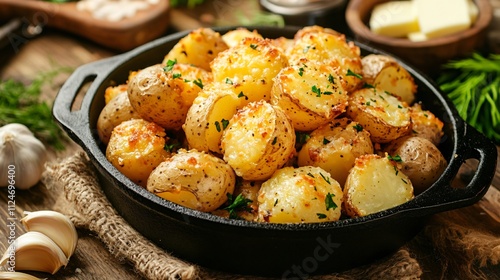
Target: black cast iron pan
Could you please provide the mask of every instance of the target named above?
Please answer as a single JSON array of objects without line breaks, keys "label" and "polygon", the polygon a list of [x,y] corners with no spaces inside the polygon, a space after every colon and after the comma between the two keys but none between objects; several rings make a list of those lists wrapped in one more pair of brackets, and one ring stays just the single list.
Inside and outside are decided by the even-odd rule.
[{"label": "black cast iron pan", "polygon": [[[164,56],[186,32],[161,38],[126,53],[82,66],[76,70],[63,86],[56,98],[53,108],[54,117],[74,141],[80,144],[87,153],[99,173],[102,189],[111,203],[129,224],[152,241],[178,257],[207,267],[244,274],[279,276],[283,278],[303,278],[309,275],[339,271],[370,262],[393,252],[415,236],[432,214],[470,205],[478,201],[487,191],[495,172],[497,153],[495,145],[461,119],[450,101],[445,98],[434,83],[405,63],[400,62],[414,77],[419,89],[418,98],[430,110],[444,122],[444,138],[439,147],[450,164],[433,186],[410,201],[395,208],[361,218],[314,224],[270,224],[227,219],[185,208],[165,200],[136,185],[115,169],[105,158],[105,148],[98,138],[96,125],[99,114],[104,105],[104,92],[106,87],[113,83],[123,83],[131,70],[137,70],[161,62]],[[477,172],[465,188],[453,188],[450,183],[454,178],[463,162],[468,159],[478,159]],[[275,38],[282,36],[292,38],[298,28],[281,28],[256,27],[264,37]],[[89,81],[93,81],[85,95],[79,110],[71,109],[81,87]],[[382,52],[358,43],[364,54]],[[222,33],[233,28],[217,29]]]}]

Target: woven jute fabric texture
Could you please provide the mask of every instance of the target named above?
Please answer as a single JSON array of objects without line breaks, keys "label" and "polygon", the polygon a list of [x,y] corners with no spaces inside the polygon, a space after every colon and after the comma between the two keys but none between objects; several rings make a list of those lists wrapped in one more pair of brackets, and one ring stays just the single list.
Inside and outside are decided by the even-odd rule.
[{"label": "woven jute fabric texture", "polygon": [[[77,227],[94,232],[107,248],[118,260],[130,263],[141,277],[147,279],[270,279],[251,276],[230,274],[204,268],[176,258],[150,242],[133,228],[116,212],[100,189],[95,169],[85,153],[80,152],[57,163],[48,164],[42,180],[46,186],[56,186],[61,188],[64,194],[61,198],[66,207],[60,207],[62,212],[70,217]],[[328,275],[315,276],[309,279],[325,280],[336,279],[348,280],[353,279],[420,279],[423,273],[421,266],[413,254],[411,247],[420,246],[432,246],[444,261],[444,272],[447,266],[463,269],[457,273],[468,279],[479,279],[485,277],[474,268],[490,264],[498,264],[500,260],[500,239],[496,236],[465,227],[444,214],[431,220],[429,224],[415,240],[392,255],[371,264],[340,273]]]}]

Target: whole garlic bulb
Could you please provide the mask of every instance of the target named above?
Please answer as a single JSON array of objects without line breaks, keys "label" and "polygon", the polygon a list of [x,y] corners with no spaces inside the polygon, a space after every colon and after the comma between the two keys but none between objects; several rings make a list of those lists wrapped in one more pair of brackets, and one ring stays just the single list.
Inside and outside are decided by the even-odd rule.
[{"label": "whole garlic bulb", "polygon": [[0,187],[6,187],[15,182],[15,187],[19,189],[27,189],[35,185],[40,179],[44,169],[44,165],[47,160],[47,154],[46,149],[42,142],[36,138],[32,132],[23,124],[13,123],[0,127]]}]

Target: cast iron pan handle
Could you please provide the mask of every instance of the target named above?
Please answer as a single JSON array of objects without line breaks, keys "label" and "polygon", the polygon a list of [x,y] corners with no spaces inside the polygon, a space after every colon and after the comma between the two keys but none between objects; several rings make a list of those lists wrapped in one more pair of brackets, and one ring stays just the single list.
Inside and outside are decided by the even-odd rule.
[{"label": "cast iron pan handle", "polygon": [[[497,154],[497,150],[493,142],[480,133],[470,125],[466,124],[465,125],[463,138],[459,136],[459,142],[455,153],[450,161],[447,169],[434,186],[418,196],[411,202],[415,203],[412,210],[418,210],[418,215],[429,214],[429,215],[470,205],[480,200],[489,188],[496,170]],[[469,159],[478,159],[478,165],[474,175],[466,187],[462,188],[454,188],[450,184],[457,175],[462,164]]]},{"label": "cast iron pan handle", "polygon": [[[54,101],[53,108],[53,115],[60,124],[65,127],[69,137],[79,143],[82,147],[86,147],[86,143],[92,140],[91,130],[89,122],[89,117],[84,114],[89,112],[88,108],[92,105],[93,94],[89,92],[96,92],[99,86],[108,75],[115,65],[122,57],[119,55],[83,65],[76,69],[75,71],[62,86]],[[80,108],[73,110],[73,105],[81,88],[88,82],[92,82],[82,100]]]}]

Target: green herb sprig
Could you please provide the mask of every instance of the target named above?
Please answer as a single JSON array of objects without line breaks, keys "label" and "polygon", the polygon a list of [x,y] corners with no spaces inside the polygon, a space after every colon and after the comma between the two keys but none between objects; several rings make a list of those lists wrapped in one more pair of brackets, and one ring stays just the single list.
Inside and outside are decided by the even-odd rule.
[{"label": "green herb sprig", "polygon": [[500,144],[500,54],[490,54],[487,58],[478,53],[474,53],[471,57],[459,60],[455,60],[445,64],[443,73],[438,77],[437,82],[441,89],[451,100],[454,104],[460,116],[468,123],[489,138]]},{"label": "green herb sprig", "polygon": [[46,102],[40,99],[43,85],[52,80],[58,74],[64,72],[69,72],[74,69],[62,68],[42,75],[27,85],[23,84],[22,82],[11,79],[0,82],[0,127],[10,123],[19,123],[28,127],[34,134],[39,139],[44,143],[52,147],[56,150],[63,150],[65,146],[64,144],[68,139],[66,135],[54,121],[52,115],[51,106]]}]

